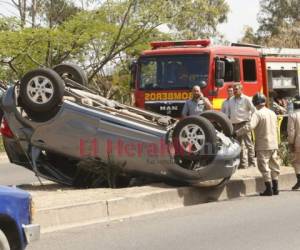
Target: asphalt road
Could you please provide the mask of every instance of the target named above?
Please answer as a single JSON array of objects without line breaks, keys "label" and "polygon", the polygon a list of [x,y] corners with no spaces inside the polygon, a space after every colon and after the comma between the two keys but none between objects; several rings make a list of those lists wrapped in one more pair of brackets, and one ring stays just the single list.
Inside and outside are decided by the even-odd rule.
[{"label": "asphalt road", "polygon": [[157,250],[210,249],[230,250],[239,249],[247,250],[258,249],[269,250],[284,249],[300,249],[300,192],[281,192],[280,196],[270,197],[250,197],[215,203],[209,203],[146,216],[100,224],[52,233],[43,234],[40,241],[32,243],[27,250],[99,250],[105,249],[114,250],[141,249],[146,250],[150,249]]},{"label": "asphalt road", "polygon": [[29,184],[35,182],[39,180],[35,177],[34,173],[20,166],[15,165],[10,163],[6,161],[0,161],[0,185],[14,185]]}]

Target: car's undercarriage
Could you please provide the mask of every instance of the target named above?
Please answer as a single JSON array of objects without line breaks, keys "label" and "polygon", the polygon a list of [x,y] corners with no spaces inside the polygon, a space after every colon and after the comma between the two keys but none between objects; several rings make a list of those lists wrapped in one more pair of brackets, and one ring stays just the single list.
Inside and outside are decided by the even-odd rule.
[{"label": "car's undercarriage", "polygon": [[[219,112],[213,111],[206,111],[198,117],[190,117],[180,120],[133,107],[102,97],[86,86],[84,73],[76,66],[69,64],[64,64],[53,69],[38,69],[27,73],[16,86],[8,88],[3,94],[1,101],[1,108],[4,113],[4,127],[11,132],[10,136],[4,133],[3,138],[6,151],[11,161],[30,169],[39,176],[68,185],[91,187],[104,184],[103,178],[114,175],[122,176],[124,181],[125,176],[150,176],[160,180],[169,179],[194,185],[210,180],[221,180],[222,185],[233,174],[239,162],[239,145],[232,137],[232,125],[224,115]],[[152,146],[151,155],[149,150]]]}]

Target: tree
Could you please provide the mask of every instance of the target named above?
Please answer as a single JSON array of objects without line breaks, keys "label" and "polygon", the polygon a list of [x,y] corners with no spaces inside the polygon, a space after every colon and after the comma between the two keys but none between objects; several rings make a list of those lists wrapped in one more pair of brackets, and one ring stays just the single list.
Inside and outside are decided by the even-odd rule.
[{"label": "tree", "polygon": [[258,16],[258,20],[260,25],[256,32],[247,28],[242,41],[250,41],[254,43],[258,42],[262,45],[272,47],[289,47],[291,48],[300,47],[300,9],[299,0],[260,0],[260,7],[261,9]]},{"label": "tree", "polygon": [[11,0],[13,4],[17,9],[19,13],[20,19],[20,25],[23,29],[24,26],[25,28],[27,15],[28,1],[26,0]]},{"label": "tree", "polygon": [[[128,65],[128,60],[135,56],[148,47],[151,40],[162,40],[178,38],[191,38],[206,37],[213,34],[218,23],[224,21],[228,8],[224,0],[188,0],[183,3],[177,0],[168,0],[164,1],[156,0],[102,0],[96,10],[82,10],[72,4],[67,0],[35,0],[26,3],[27,8],[26,19],[31,19],[32,27],[22,25],[20,30],[10,30],[0,33],[0,64],[7,66],[17,79],[25,72],[38,66],[50,67],[65,61],[73,61],[81,64],[89,73],[89,80],[100,84],[108,79],[112,86],[118,86],[118,91],[124,91],[125,82],[129,76],[124,65]],[[167,24],[172,29],[172,33],[166,34],[157,29],[163,24]],[[106,77],[108,73],[107,67],[112,65],[117,72],[109,72],[110,77]],[[41,9],[41,3],[50,5],[50,10]],[[112,95],[118,95],[118,92],[108,90],[107,94]],[[63,6],[67,6],[62,13],[52,14],[59,11]]]},{"label": "tree", "polygon": [[74,1],[68,0],[11,0],[12,3],[18,11],[21,25],[23,29],[27,24],[31,24],[31,27],[44,26],[52,27],[60,24],[67,20],[72,16],[79,12],[81,9],[74,4]]},{"label": "tree", "polygon": [[166,17],[166,21],[168,25],[171,30],[175,30],[175,37],[182,39],[191,39],[211,37],[217,35],[216,29],[217,25],[226,21],[228,12],[229,12],[229,7],[225,0],[188,0],[184,1],[178,0],[170,0],[170,8],[164,10]]},{"label": "tree", "polygon": [[247,25],[244,29],[244,35],[240,42],[242,43],[255,44],[260,44],[261,42],[261,41],[258,36],[255,32],[252,27],[248,26]]},{"label": "tree", "polygon": [[99,48],[99,44],[93,47],[97,48],[95,55],[97,55],[96,61],[97,67],[92,67],[92,73],[89,78],[92,78],[100,71],[107,62],[111,60],[121,52],[136,46],[142,42],[148,42],[150,38],[160,37],[161,33],[156,29],[163,24],[167,24],[174,32],[174,38],[191,38],[206,37],[214,34],[218,23],[225,21],[228,10],[228,5],[222,0],[189,0],[185,1],[169,0],[164,1],[152,0],[153,1],[141,0],[113,1],[111,0],[104,3],[97,12],[107,17],[105,23],[116,28],[112,31],[109,39],[107,39],[108,45],[105,50],[107,52],[104,57]]},{"label": "tree", "polygon": [[19,20],[15,17],[0,17],[0,31],[16,31],[20,29],[20,24]]},{"label": "tree", "polygon": [[264,36],[271,36],[278,35],[280,31],[280,28],[286,25],[291,27],[294,24],[300,21],[300,9],[299,0],[260,0],[260,6],[261,10],[258,16],[258,19],[260,26],[258,30],[259,35]]},{"label": "tree", "polygon": [[75,5],[73,1],[67,0],[34,0],[35,4],[35,11],[31,10],[30,15],[33,17],[37,15],[41,23],[45,23],[50,28],[61,24],[65,21],[70,19],[73,16],[78,13],[81,9]]},{"label": "tree", "polygon": [[278,33],[275,34],[270,37],[263,37],[264,44],[269,47],[277,47],[296,48],[300,48],[300,21],[296,22],[295,21],[292,25],[285,23],[276,29]]}]

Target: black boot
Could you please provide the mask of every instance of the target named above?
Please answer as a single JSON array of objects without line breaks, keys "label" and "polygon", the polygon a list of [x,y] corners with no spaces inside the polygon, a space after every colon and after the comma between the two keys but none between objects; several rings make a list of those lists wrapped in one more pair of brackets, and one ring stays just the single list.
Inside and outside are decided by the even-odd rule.
[{"label": "black boot", "polygon": [[279,195],[278,184],[278,180],[272,180],[272,185],[273,195]]},{"label": "black boot", "polygon": [[297,179],[297,183],[292,187],[292,190],[296,190],[300,188],[300,174],[298,174],[296,175]]},{"label": "black boot", "polygon": [[273,195],[271,182],[265,182],[266,189],[265,190],[263,193],[260,193],[260,196],[271,196]]}]

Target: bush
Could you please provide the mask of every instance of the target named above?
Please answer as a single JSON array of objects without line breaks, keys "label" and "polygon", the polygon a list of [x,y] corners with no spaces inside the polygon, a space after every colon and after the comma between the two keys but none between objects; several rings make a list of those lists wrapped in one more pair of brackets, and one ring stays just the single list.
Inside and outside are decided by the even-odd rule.
[{"label": "bush", "polygon": [[291,155],[288,146],[288,144],[286,136],[281,136],[281,140],[279,144],[279,147],[278,154],[282,161],[282,164],[285,166],[290,166],[291,164]]},{"label": "bush", "polygon": [[75,179],[76,179],[74,185],[78,187],[85,188],[107,187],[114,188],[127,186],[129,183],[129,178],[124,174],[123,170],[126,162],[122,163],[116,163],[113,159],[109,158],[107,163],[103,161],[99,158],[88,158],[81,161],[77,164],[77,171]]}]

